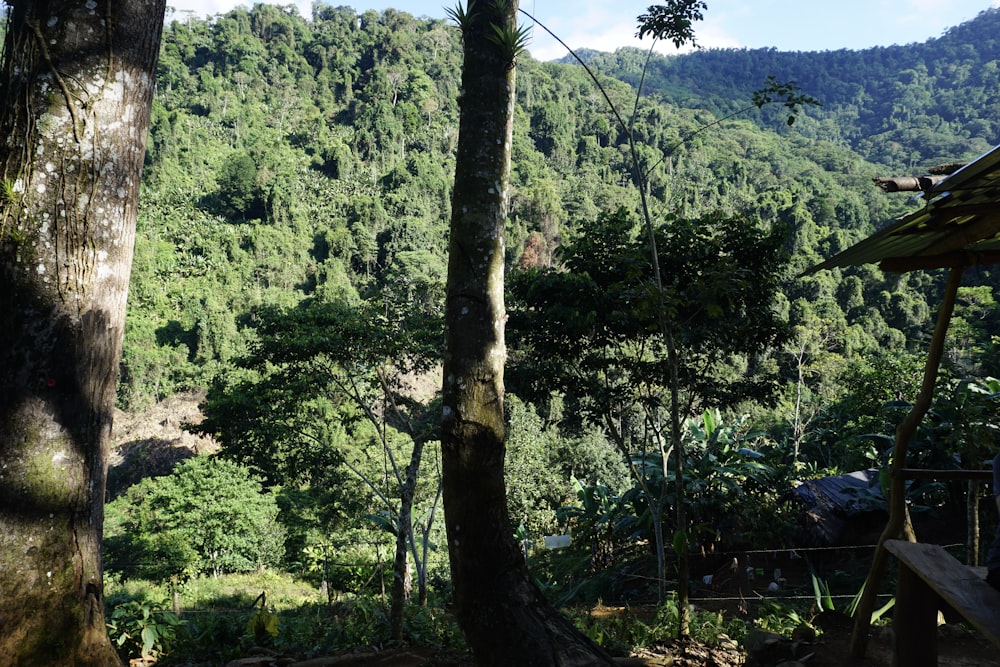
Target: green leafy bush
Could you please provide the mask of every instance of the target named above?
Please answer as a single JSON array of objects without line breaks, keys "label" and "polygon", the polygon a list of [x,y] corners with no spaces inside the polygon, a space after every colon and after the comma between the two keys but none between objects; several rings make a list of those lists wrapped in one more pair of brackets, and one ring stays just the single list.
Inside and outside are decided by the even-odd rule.
[{"label": "green leafy bush", "polygon": [[110,615],[108,623],[109,634],[121,657],[126,660],[134,657],[159,658],[170,652],[177,639],[178,631],[184,623],[175,613],[161,609],[166,603],[155,605],[147,601],[130,600],[116,605]]},{"label": "green leafy bush", "polygon": [[263,216],[263,206],[260,189],[257,183],[257,166],[251,156],[244,152],[238,152],[229,156],[219,168],[217,179],[219,186],[218,196],[226,213],[231,216],[238,218],[259,218]]},{"label": "green leafy bush", "polygon": [[221,459],[198,457],[180,464],[170,476],[143,480],[107,506],[105,549],[107,569],[130,575],[179,582],[201,573],[246,572],[277,564],[283,556],[284,529],[278,522],[278,506],[273,493],[264,493],[260,481],[244,467]]}]

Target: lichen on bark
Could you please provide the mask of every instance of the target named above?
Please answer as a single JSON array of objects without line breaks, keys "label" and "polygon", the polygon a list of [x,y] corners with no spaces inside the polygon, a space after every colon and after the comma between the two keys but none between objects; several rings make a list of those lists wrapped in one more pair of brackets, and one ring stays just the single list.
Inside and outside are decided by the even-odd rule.
[{"label": "lichen on bark", "polygon": [[105,3],[15,1],[11,2],[0,80],[0,181],[4,188],[0,224],[0,414],[0,588],[0,665],[70,665],[102,667],[121,664],[108,639],[104,618],[100,550],[107,453],[131,259],[140,178],[164,6],[163,0],[111,0]]}]

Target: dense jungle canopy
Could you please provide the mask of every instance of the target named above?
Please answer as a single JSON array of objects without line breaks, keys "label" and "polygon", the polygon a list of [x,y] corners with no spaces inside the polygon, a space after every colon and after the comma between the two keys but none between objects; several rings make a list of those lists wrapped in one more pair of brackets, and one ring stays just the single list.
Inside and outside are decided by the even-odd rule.
[{"label": "dense jungle canopy", "polygon": [[[318,7],[311,21],[279,6],[261,5],[208,19],[174,15],[165,30],[146,167],[119,403],[136,408],[186,389],[202,388],[246,349],[248,313],[265,304],[288,306],[316,293],[362,299],[376,292],[409,303],[417,294],[432,308],[443,282],[451,171],[457,128],[459,37],[449,25],[392,11],[357,14],[349,8]],[[936,300],[934,275],[885,276],[870,267],[797,279],[797,273],[853,243],[914,205],[903,195],[889,197],[872,186],[871,177],[915,173],[933,164],[969,159],[987,150],[999,137],[996,91],[1000,90],[1000,12],[991,10],[931,41],[855,52],[783,53],[772,50],[713,50],[653,59],[634,127],[656,213],[694,217],[717,210],[794,228],[787,246],[791,259],[782,293],[791,323],[811,327],[819,319],[843,365],[868,353],[897,348],[918,350]],[[586,220],[637,202],[622,132],[579,65],[538,62],[520,57],[512,203],[508,244],[509,267],[552,264],[555,250]],[[788,128],[779,106],[741,115],[688,139],[684,137],[728,112],[750,105],[751,94],[770,75],[795,82],[821,102]],[[583,53],[621,109],[631,109],[634,81],[645,54],[627,48],[613,54]]]}]

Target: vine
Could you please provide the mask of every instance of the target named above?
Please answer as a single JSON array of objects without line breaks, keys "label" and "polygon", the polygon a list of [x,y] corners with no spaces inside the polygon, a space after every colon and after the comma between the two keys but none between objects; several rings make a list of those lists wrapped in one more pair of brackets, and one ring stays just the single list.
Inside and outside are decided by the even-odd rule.
[{"label": "vine", "polygon": [[66,101],[67,108],[71,117],[74,140],[79,143],[80,139],[78,131],[78,119],[73,105],[74,99],[60,74],[52,61],[45,43],[45,39],[37,21],[31,21],[26,24],[32,29],[38,43],[41,54],[49,68]]}]

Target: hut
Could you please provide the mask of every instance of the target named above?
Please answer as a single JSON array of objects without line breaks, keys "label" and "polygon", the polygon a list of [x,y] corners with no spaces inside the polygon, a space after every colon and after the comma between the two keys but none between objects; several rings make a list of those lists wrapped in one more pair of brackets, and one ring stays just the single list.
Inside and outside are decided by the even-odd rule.
[{"label": "hut", "polygon": [[877,545],[868,578],[856,612],[851,652],[855,658],[863,657],[866,649],[871,615],[878,587],[886,572],[889,554],[884,547],[886,540],[902,538],[916,541],[904,501],[904,484],[910,478],[990,480],[990,471],[916,470],[907,467],[907,449],[918,425],[930,408],[946,335],[963,275],[968,269],[997,263],[1000,258],[1000,145],[971,162],[948,166],[926,176],[875,179],[877,185],[887,191],[917,191],[924,202],[922,208],[899,219],[862,241],[812,268],[808,273],[825,269],[875,263],[884,271],[898,273],[917,270],[947,269],[948,278],[926,359],[920,392],[910,411],[897,427],[892,457],[888,520]]}]

